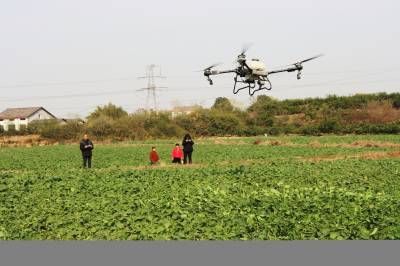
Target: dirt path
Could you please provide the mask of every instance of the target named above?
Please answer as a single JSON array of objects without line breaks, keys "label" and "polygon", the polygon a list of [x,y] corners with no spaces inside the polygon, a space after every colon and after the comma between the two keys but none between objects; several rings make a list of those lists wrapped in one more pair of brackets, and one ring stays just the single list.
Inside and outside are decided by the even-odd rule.
[{"label": "dirt path", "polygon": [[[188,165],[180,166],[182,165],[163,164],[156,166],[126,166],[117,168],[120,170],[139,170],[162,169],[185,168],[200,169],[208,167],[213,165],[222,166],[227,166],[231,164],[242,165],[260,164],[265,163],[270,163],[276,161],[289,161],[291,160],[309,162],[331,161],[342,160],[347,160],[351,159],[353,160],[360,159],[375,160],[391,158],[400,158],[400,151],[390,152],[369,152],[352,155],[337,154],[333,155],[319,156],[302,157],[300,156],[287,159],[286,158],[270,159],[249,160],[231,161],[223,161],[213,164],[196,164]],[[115,168],[103,168],[101,169],[96,169],[96,171],[103,172],[111,171],[115,171]]]},{"label": "dirt path", "polygon": [[[375,160],[393,158],[400,158],[400,151],[377,151],[375,152],[367,152],[355,154],[340,154],[317,156],[298,156],[290,158],[262,159],[253,159],[233,161],[231,160],[222,161],[215,163],[207,163],[187,165],[176,165],[162,162],[160,165],[154,166],[147,165],[135,166],[122,166],[118,167],[96,168],[91,169],[96,172],[108,172],[136,170],[140,170],[175,169],[185,168],[194,169],[200,169],[212,166],[246,165],[262,164],[266,164],[278,161],[293,161],[316,162],[328,161],[345,160],[356,160],[358,159]],[[0,169],[0,174],[18,174],[30,172],[35,172],[35,170],[25,169]]]}]

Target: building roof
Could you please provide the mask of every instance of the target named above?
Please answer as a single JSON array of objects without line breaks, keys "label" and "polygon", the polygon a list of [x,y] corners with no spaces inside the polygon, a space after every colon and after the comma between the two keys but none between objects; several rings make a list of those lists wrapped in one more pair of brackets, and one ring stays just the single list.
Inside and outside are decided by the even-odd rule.
[{"label": "building roof", "polygon": [[25,108],[9,108],[4,111],[0,113],[0,119],[10,119],[23,118],[27,118],[31,116],[40,110],[43,110],[48,113],[52,116],[55,117],[55,116],[50,113],[42,107],[27,107]]}]

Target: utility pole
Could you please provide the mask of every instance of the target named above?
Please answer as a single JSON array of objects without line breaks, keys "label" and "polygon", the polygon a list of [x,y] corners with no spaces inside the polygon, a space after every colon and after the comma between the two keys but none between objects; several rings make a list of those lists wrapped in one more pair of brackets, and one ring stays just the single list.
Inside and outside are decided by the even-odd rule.
[{"label": "utility pole", "polygon": [[[165,77],[161,75],[161,68],[159,68],[160,73],[159,75],[155,75],[154,71],[157,66],[153,64],[152,64],[148,66],[147,67],[146,72],[146,76],[138,77],[140,79],[147,79],[148,81],[147,87],[136,90],[139,91],[147,91],[146,106],[146,110],[150,110],[152,109],[156,111],[157,111],[157,100],[156,91],[158,91],[161,89],[166,88],[168,87],[159,87],[155,85],[155,79],[158,78],[165,78]],[[152,108],[150,108],[150,99],[152,99]]]}]

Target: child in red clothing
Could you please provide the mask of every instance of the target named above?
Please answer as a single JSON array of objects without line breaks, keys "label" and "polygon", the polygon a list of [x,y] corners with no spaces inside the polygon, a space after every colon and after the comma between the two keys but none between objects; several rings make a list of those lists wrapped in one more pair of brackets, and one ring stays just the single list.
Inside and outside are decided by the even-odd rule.
[{"label": "child in red clothing", "polygon": [[172,156],[173,160],[172,163],[177,163],[181,164],[182,163],[183,153],[182,149],[181,149],[179,144],[176,144],[175,147],[172,152]]},{"label": "child in red clothing", "polygon": [[155,165],[159,160],[159,157],[155,147],[152,147],[152,151],[150,153],[150,163],[151,165]]}]

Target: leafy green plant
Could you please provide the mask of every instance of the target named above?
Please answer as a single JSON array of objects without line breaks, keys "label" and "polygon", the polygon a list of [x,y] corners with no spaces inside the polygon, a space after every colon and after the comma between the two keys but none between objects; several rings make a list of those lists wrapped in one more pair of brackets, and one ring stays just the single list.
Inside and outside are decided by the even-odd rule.
[{"label": "leafy green plant", "polygon": [[[0,148],[0,239],[129,239],[133,240],[202,239],[264,240],[323,239],[400,239],[400,167],[400,159],[396,156],[376,159],[362,159],[363,154],[386,153],[396,154],[400,140],[399,135],[360,136],[288,137],[205,139],[195,139],[194,164],[186,167],[169,164],[171,150],[177,140],[135,141],[119,144],[105,145],[95,144],[92,169],[82,169],[78,144],[24,148]],[[148,156],[151,146],[156,146],[164,166],[148,167]],[[348,144],[363,141],[373,141],[377,143],[392,143],[392,146],[352,146]],[[253,145],[254,140],[263,138],[261,145]],[[337,158],[334,160],[312,160],[317,158]],[[269,141],[275,141],[279,145],[268,145]]]}]

